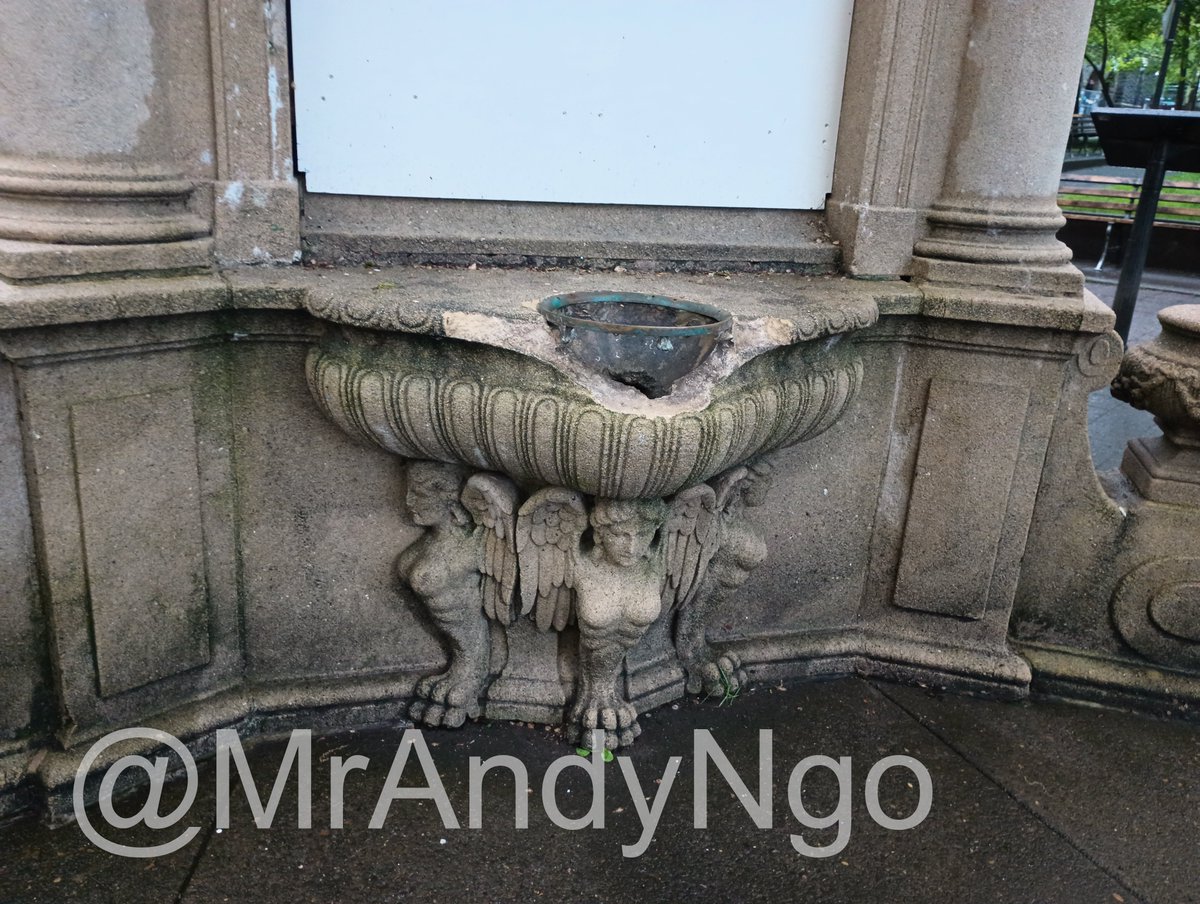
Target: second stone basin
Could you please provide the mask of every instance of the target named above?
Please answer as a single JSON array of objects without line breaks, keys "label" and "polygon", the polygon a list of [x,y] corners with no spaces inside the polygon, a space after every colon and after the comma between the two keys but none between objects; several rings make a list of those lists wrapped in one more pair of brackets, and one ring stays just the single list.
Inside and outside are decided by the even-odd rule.
[{"label": "second stone basin", "polygon": [[871,324],[878,317],[874,303],[857,296],[851,304],[798,305],[793,319],[736,314],[732,343],[682,380],[665,398],[653,399],[571,364],[544,323],[532,318],[514,319],[475,310],[446,310],[412,318],[413,331],[379,328],[383,310],[374,299],[370,308],[332,299],[313,312],[340,322],[309,354],[306,371],[313,395],[326,414],[345,431],[405,458],[461,463],[475,469],[502,473],[527,486],[557,486],[612,499],[663,498],[757,457],[816,436],[836,423],[855,396],[862,379],[862,360],[844,334]]}]

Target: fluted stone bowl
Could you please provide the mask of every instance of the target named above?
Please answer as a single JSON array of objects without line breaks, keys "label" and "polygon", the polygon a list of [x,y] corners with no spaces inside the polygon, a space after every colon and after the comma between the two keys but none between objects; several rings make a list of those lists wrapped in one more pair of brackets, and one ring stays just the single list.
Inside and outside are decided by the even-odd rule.
[{"label": "fluted stone bowl", "polygon": [[346,432],[406,458],[440,460],[505,474],[526,485],[561,486],[598,496],[621,499],[665,497],[758,456],[816,436],[837,422],[858,391],[863,372],[861,360],[850,344],[822,340],[785,345],[754,357],[712,387],[710,401],[701,410],[616,410],[600,403],[581,385],[547,362],[498,347],[407,333],[389,333],[343,326],[311,350],[306,365],[311,391],[324,412]]}]

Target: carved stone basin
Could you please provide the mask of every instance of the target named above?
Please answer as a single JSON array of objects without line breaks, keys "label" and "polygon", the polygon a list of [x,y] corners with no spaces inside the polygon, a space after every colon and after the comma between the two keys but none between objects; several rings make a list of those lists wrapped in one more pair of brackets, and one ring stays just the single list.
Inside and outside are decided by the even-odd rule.
[{"label": "carved stone basin", "polygon": [[[581,378],[534,356],[472,342],[432,341],[426,336],[342,327],[313,349],[308,360],[308,378],[313,394],[325,413],[347,432],[406,458],[460,463],[476,469],[501,472],[526,485],[559,486],[613,499],[661,498],[708,479],[746,461],[818,435],[837,422],[854,396],[863,376],[859,355],[829,339],[784,345],[753,357],[732,372],[677,400],[651,400],[593,374],[595,381],[607,383],[608,397],[581,384]],[[699,375],[697,383],[721,374],[719,366]]]},{"label": "carved stone basin", "polygon": [[[638,734],[637,713],[688,691],[735,695],[747,676],[736,655],[712,649],[704,633],[711,613],[728,602],[768,554],[764,537],[745,512],[763,503],[771,483],[771,453],[818,435],[839,421],[864,377],[861,359],[844,335],[874,323],[879,311],[873,298],[858,290],[804,303],[750,297],[753,309],[726,315],[710,283],[708,304],[665,299],[664,293],[598,293],[575,275],[575,291],[548,296],[568,305],[614,298],[690,313],[707,311],[709,342],[661,342],[632,354],[622,339],[655,329],[694,331],[695,323],[646,324],[663,311],[604,312],[598,355],[577,353],[537,310],[537,300],[503,306],[483,292],[481,303],[450,306],[365,296],[310,298],[310,310],[334,324],[307,357],[308,383],[320,407],[342,430],[408,460],[406,505],[411,521],[425,531],[397,557],[397,575],[428,612],[448,645],[448,669],[417,683],[408,714],[429,726],[456,726],[481,715],[568,724],[568,737],[594,747],[629,745]],[[648,363],[663,379],[648,396],[623,366],[632,356],[637,377]],[[539,276],[491,274],[456,278],[527,287]]]}]

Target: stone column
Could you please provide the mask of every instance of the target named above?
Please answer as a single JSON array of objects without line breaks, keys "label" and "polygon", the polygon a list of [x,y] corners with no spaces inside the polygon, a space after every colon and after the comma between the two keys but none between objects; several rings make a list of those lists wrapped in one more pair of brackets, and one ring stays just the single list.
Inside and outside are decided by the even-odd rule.
[{"label": "stone column", "polygon": [[825,209],[829,230],[841,246],[843,268],[855,277],[895,277],[910,274],[914,242],[924,234],[924,213],[936,198],[941,185],[955,111],[956,88],[971,20],[971,5],[963,0],[860,0],[854,8],[832,189]]},{"label": "stone column", "polygon": [[171,109],[181,101],[180,73],[171,68],[172,16],[185,10],[162,8],[153,0],[20,0],[6,5],[0,36],[0,277],[9,281],[42,280],[103,274],[194,270],[208,265],[211,253],[209,200],[194,198],[196,186],[174,156],[175,118]]},{"label": "stone column", "polygon": [[215,172],[214,194],[215,252],[219,264],[290,262],[300,259],[299,190],[293,174],[292,121],[289,85],[287,3],[283,0],[209,0],[209,43],[212,51]]},{"label": "stone column", "polygon": [[1057,189],[1093,0],[976,0],[959,83],[956,116],[941,194],[929,212],[929,235],[916,244],[913,276],[929,284],[995,289],[1020,295],[1081,295],[1082,275],[1070,265],[1071,251],[1054,237],[1065,221],[1056,205]]}]

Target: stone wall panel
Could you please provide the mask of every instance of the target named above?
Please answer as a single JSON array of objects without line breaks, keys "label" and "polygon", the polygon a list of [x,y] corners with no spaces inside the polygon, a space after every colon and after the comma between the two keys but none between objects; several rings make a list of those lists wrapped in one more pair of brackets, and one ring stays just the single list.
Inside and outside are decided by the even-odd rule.
[{"label": "stone wall panel", "polygon": [[122,398],[90,400],[70,407],[70,421],[78,489],[90,611],[100,692],[106,698],[210,662],[208,586],[204,571],[204,547],[197,465],[197,439],[189,391],[179,388]]},{"label": "stone wall panel", "polygon": [[16,362],[39,553],[49,623],[60,736],[67,745],[109,724],[132,722],[227,685],[241,673],[228,389],[224,350],[214,343],[214,325],[202,319],[185,318],[173,325],[120,322],[52,332],[32,330],[6,334],[5,353]]}]

